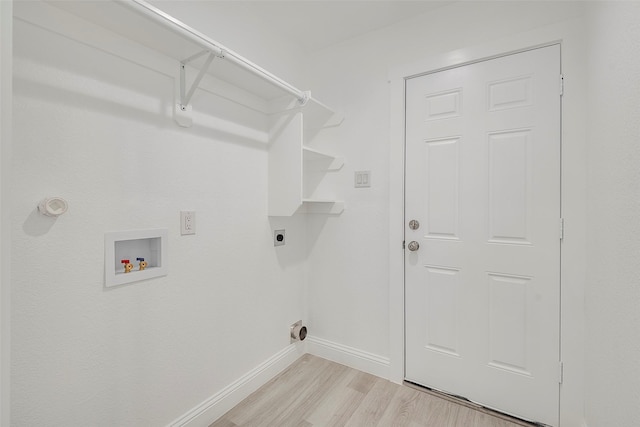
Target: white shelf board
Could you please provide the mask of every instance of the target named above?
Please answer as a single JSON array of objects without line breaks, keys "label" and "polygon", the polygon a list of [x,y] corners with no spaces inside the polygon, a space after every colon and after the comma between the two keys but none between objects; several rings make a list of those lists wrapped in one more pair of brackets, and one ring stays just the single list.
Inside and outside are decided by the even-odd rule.
[{"label": "white shelf board", "polygon": [[331,199],[313,199],[307,198],[301,200],[305,203],[314,203],[318,204],[327,203],[339,203],[341,202]]},{"label": "white shelf board", "polygon": [[331,200],[309,199],[303,199],[303,205],[299,211],[303,213],[315,214],[341,214],[344,210],[345,206],[343,201]]},{"label": "white shelf board", "polygon": [[336,158],[336,156],[314,149],[307,147],[303,147],[304,154],[306,159],[311,160],[332,160]]},{"label": "white shelf board", "polygon": [[271,100],[268,109],[269,114],[276,115],[290,114],[296,112],[303,112],[304,116],[304,125],[305,133],[311,134],[319,130],[332,127],[338,127],[343,121],[345,117],[341,114],[336,112],[318,100],[311,94],[306,104],[302,106],[290,97],[281,97]]},{"label": "white shelf board", "polygon": [[[158,276],[157,272],[160,271],[160,267],[148,267],[143,270],[139,270],[136,266],[134,261],[134,268],[130,273],[125,273],[124,270],[115,273],[116,278],[121,276],[125,276],[132,279],[127,281],[128,282],[143,280],[146,278],[152,278]],[[164,273],[159,275],[165,275]],[[145,275],[147,277],[141,277]]]},{"label": "white shelf board", "polygon": [[303,147],[303,157],[305,161],[312,162],[322,162],[325,170],[333,170],[333,171],[341,169],[344,164],[344,158],[335,156],[318,150],[307,147]]},{"label": "white shelf board", "polygon": [[[106,1],[53,1],[47,3],[61,9],[139,44],[159,52],[180,62],[204,50],[201,45],[183,36],[180,32],[180,28],[185,28],[220,46],[220,44],[166,14],[175,24],[168,26],[162,25],[138,12],[122,1],[104,0]],[[266,81],[260,77],[244,69],[225,59],[216,58],[209,69],[208,74],[254,94],[265,100],[272,100],[287,95],[286,91]],[[188,63],[196,68],[200,67],[206,58],[206,54],[203,58]],[[249,60],[242,58],[244,62],[252,64]],[[229,49],[224,48],[228,52],[233,52]]]},{"label": "white shelf board", "polygon": [[336,112],[312,96],[305,106],[302,108],[305,115],[304,127],[306,131],[318,130],[331,127],[338,127],[343,121],[345,117],[341,114]]}]

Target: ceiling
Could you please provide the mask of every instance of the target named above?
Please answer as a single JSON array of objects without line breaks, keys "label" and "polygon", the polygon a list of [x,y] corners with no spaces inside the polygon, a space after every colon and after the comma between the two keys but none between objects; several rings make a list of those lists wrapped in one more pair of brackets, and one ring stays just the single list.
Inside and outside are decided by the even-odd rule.
[{"label": "ceiling", "polygon": [[[243,26],[249,26],[255,29],[267,29],[290,41],[301,51],[308,52],[318,50],[374,30],[380,29],[416,15],[426,13],[453,0],[416,0],[409,1],[405,0],[203,0],[198,2],[200,10],[210,8],[212,15],[222,12],[228,16],[236,16]],[[163,0],[155,0],[158,7],[169,6]]]}]

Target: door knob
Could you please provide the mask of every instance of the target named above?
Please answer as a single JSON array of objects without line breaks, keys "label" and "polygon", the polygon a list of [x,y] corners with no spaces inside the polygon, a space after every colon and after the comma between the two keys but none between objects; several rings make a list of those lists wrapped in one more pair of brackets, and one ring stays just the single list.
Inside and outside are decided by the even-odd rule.
[{"label": "door knob", "polygon": [[413,252],[418,250],[420,245],[419,244],[417,241],[410,241],[408,245],[408,249]]}]

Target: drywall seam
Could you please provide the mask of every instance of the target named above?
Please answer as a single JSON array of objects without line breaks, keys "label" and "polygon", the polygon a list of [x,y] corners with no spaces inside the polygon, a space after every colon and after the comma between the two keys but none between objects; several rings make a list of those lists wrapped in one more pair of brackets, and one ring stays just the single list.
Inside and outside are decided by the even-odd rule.
[{"label": "drywall seam", "polygon": [[386,379],[389,377],[390,361],[388,358],[340,344],[316,337],[309,336],[306,341],[307,343],[307,353],[330,360]]},{"label": "drywall seam", "polygon": [[219,418],[255,391],[289,366],[304,354],[304,343],[290,345],[274,355],[270,358],[200,404],[169,424],[168,427],[181,427],[185,426],[192,427],[206,427]]}]

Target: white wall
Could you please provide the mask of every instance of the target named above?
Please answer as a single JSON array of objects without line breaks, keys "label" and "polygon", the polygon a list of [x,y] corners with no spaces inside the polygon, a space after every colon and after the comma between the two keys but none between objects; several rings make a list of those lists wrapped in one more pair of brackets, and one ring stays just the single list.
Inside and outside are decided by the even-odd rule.
[{"label": "white wall", "polygon": [[[346,170],[335,180],[343,190],[348,209],[338,218],[317,218],[311,227],[310,267],[310,325],[318,336],[385,356],[389,356],[388,341],[388,244],[389,108],[388,71],[393,67],[422,60],[431,56],[485,42],[582,14],[582,6],[578,3],[500,3],[462,2],[438,9],[431,14],[414,18],[391,27],[316,53],[307,61],[307,71],[311,77],[307,86],[314,88],[324,102],[344,110],[346,120],[336,133],[333,150],[344,154],[347,161]],[[372,189],[353,189],[353,174],[354,170],[372,170]],[[401,248],[400,240],[393,249]]]},{"label": "white wall", "polygon": [[[334,151],[345,155],[347,162],[344,172],[333,179],[342,189],[347,208],[340,217],[311,219],[309,227],[309,325],[312,334],[326,341],[350,346],[387,359],[391,369],[390,377],[396,379],[396,365],[402,373],[402,337],[390,348],[389,339],[399,334],[389,329],[390,322],[402,325],[402,319],[390,319],[391,313],[397,313],[401,298],[389,305],[390,287],[401,286],[402,276],[390,276],[389,255],[391,251],[401,252],[402,235],[395,241],[389,241],[390,151],[389,70],[402,64],[412,64],[456,50],[464,53],[466,48],[509,40],[510,49],[526,47],[563,38],[563,66],[567,76],[564,116],[563,165],[566,176],[563,186],[563,210],[569,224],[563,250],[563,325],[566,329],[563,345],[563,358],[566,362],[562,415],[563,425],[577,425],[582,420],[583,340],[583,306],[585,249],[585,165],[584,126],[586,112],[583,27],[584,4],[577,2],[461,2],[441,8],[428,15],[419,16],[392,27],[355,39],[311,55],[307,61],[308,83],[327,103],[344,109],[346,121],[335,133]],[[372,170],[372,189],[353,189],[354,170]],[[403,143],[392,138],[391,143]]]},{"label": "white wall", "polygon": [[0,5],[0,98],[0,213],[0,425],[10,425],[10,390],[9,386],[10,366],[10,251],[11,246],[9,204],[5,197],[8,193],[10,176],[10,157],[12,130],[12,1],[2,1]]},{"label": "white wall", "polygon": [[589,228],[589,262],[586,305],[588,339],[586,349],[586,417],[589,427],[640,425],[640,287],[638,281],[640,274],[640,149],[639,141],[640,119],[640,47],[637,42],[640,38],[640,2],[603,3],[590,5],[589,14],[590,31],[589,84],[589,203],[588,208]]},{"label": "white wall", "polygon": [[[195,124],[191,129],[180,128],[171,120],[174,72],[147,67],[144,48],[134,62],[19,20],[15,20],[13,172],[10,195],[2,194],[12,205],[12,426],[117,426],[166,425],[211,397],[289,345],[289,325],[304,317],[304,219],[268,219],[267,215],[267,117],[200,90],[194,97]],[[104,232],[148,228],[168,228],[169,276],[114,288],[104,289]],[[35,205],[46,196],[63,196],[69,203],[69,212],[55,220],[38,215]],[[179,236],[179,211],[196,210],[197,232],[195,236]],[[273,248],[272,228],[287,228],[287,246]],[[50,23],[60,22],[63,34],[81,28],[51,16]],[[229,40],[252,37],[227,27]],[[110,43],[97,29],[89,28],[87,34]]]},{"label": "white wall", "polygon": [[[11,195],[2,194],[3,206],[8,199],[12,208],[12,425],[164,425],[185,413],[287,346],[288,324],[308,317],[310,334],[327,342],[348,346],[394,364],[389,325],[389,226],[389,68],[447,52],[519,35],[547,26],[569,27],[572,18],[582,16],[585,6],[578,2],[459,2],[309,56],[301,73],[292,47],[285,41],[233,24],[235,17],[213,23],[194,3],[159,2],[159,6],[293,83],[312,88],[317,98],[343,111],[347,119],[341,127],[327,132],[318,145],[346,157],[347,163],[341,172],[328,174],[318,193],[333,191],[347,203],[342,216],[277,219],[266,217],[266,151],[264,118],[200,90],[193,101],[201,106],[192,129],[177,128],[170,119],[173,81],[169,75],[16,21],[15,45],[14,154]],[[563,65],[567,78],[564,105],[564,208],[568,219],[563,255],[563,301],[575,315],[582,308],[584,252],[588,252],[586,371],[575,354],[583,351],[581,317],[563,314],[564,346],[572,363],[565,366],[565,386],[574,390],[562,397],[573,409],[563,415],[563,426],[579,425],[583,387],[586,391],[586,414],[589,427],[639,425],[640,363],[637,270],[637,186],[638,48],[638,4],[597,4],[589,6],[589,39],[563,43]],[[168,277],[107,290],[103,288],[103,232],[152,226],[169,228],[170,269]],[[48,195],[60,195],[70,201],[70,212],[51,222],[35,213],[36,202]],[[197,236],[181,237],[178,232],[179,210],[197,210]],[[353,189],[353,170],[372,170],[372,189]],[[272,248],[272,228],[287,227],[287,247]],[[585,142],[589,141],[589,204],[585,203]],[[278,48],[268,52],[253,42],[260,35]],[[588,71],[581,61],[587,50],[590,55]],[[222,124],[243,123],[244,130],[234,125],[223,132]],[[587,86],[589,123],[585,125]]]}]

